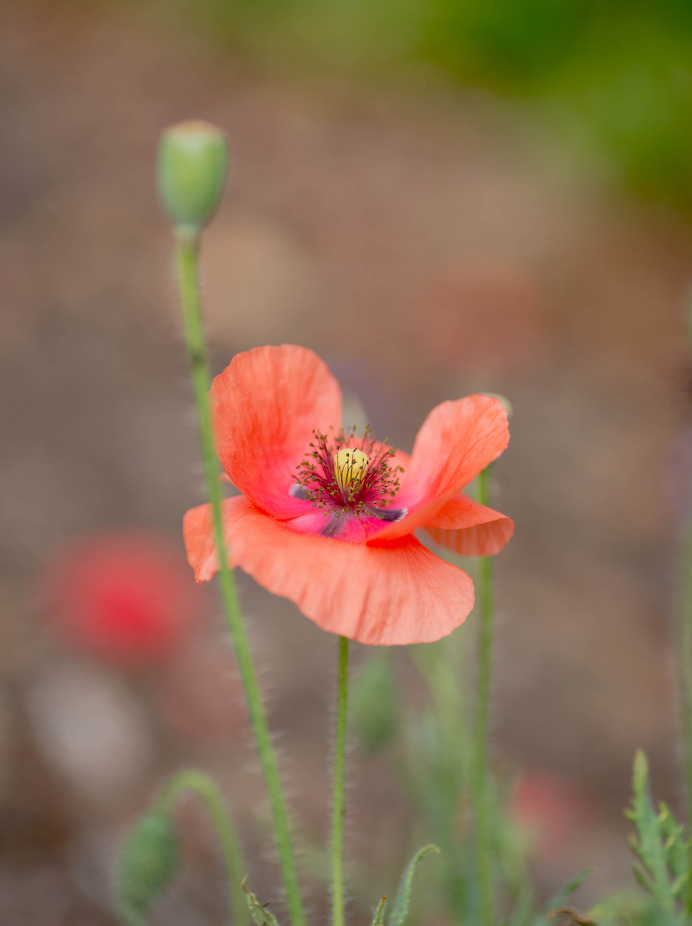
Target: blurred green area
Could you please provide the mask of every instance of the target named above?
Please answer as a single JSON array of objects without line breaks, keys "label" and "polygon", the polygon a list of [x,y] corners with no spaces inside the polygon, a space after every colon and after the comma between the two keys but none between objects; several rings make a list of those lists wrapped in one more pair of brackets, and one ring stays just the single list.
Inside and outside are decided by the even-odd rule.
[{"label": "blurred green area", "polygon": [[219,47],[276,69],[292,68],[315,76],[336,74],[365,81],[404,78],[402,88],[439,81],[452,87],[478,88],[516,100],[539,111],[568,142],[599,163],[614,182],[638,194],[664,200],[690,211],[692,207],[692,2],[688,0],[599,0],[378,0],[203,0],[175,0],[166,13],[204,31]]}]

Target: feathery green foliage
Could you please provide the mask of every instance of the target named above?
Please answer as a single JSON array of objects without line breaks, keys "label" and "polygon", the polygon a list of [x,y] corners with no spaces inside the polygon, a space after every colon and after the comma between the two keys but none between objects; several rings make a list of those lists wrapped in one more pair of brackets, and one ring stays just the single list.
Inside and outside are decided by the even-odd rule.
[{"label": "feathery green foliage", "polygon": [[631,807],[625,812],[636,828],[630,842],[631,848],[642,865],[634,867],[634,874],[637,881],[651,896],[662,913],[667,915],[671,922],[685,923],[692,899],[690,888],[690,841],[685,839],[684,827],[676,822],[666,804],[661,804],[657,813],[650,798],[648,762],[643,752],[639,751],[635,758],[633,778],[633,795]]}]

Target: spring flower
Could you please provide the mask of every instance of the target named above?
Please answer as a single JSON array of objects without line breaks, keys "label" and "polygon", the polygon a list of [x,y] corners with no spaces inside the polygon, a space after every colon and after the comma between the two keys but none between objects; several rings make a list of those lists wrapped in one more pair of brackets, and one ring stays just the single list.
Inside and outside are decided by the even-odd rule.
[{"label": "spring flower", "polygon": [[515,822],[529,836],[535,856],[543,862],[554,862],[598,823],[601,812],[595,796],[582,784],[575,779],[540,769],[526,769],[510,795],[510,813]]},{"label": "spring flower", "polygon": [[144,533],[116,531],[93,534],[62,549],[54,556],[44,579],[48,610],[61,636],[71,644],[111,663],[128,668],[143,668],[175,651],[189,636],[199,609],[189,591],[184,562],[164,539]]},{"label": "spring flower", "polygon": [[[243,494],[224,500],[223,519],[230,567],[240,567],[268,590],[291,600],[322,629],[368,644],[391,645],[434,641],[450,633],[471,611],[474,601],[473,582],[463,570],[439,558],[413,535],[418,528],[425,528],[435,541],[464,555],[490,555],[500,550],[513,534],[513,521],[460,493],[482,470],[502,453],[508,442],[507,416],[499,400],[481,395],[443,403],[432,410],[419,432],[411,456],[377,442],[369,432],[362,436],[341,430],[341,394],[337,381],[316,354],[299,346],[261,347],[238,355],[212,383],[211,400],[218,456],[229,479]],[[188,557],[198,582],[209,580],[219,568],[209,504],[188,510],[182,525]]]}]

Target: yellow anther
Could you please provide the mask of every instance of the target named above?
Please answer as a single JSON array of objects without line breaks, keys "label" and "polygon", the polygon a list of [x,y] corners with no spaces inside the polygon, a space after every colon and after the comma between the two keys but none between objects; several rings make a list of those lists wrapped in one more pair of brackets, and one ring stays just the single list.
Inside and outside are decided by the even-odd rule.
[{"label": "yellow anther", "polygon": [[359,489],[365,478],[370,460],[369,456],[363,450],[352,448],[342,448],[337,453],[335,459],[335,476],[340,490],[344,493],[348,494]]}]

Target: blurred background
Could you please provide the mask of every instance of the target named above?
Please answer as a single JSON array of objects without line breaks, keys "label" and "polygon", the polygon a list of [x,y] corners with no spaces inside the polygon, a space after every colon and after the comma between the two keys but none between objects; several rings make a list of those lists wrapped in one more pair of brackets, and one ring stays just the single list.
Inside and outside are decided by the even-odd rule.
[{"label": "blurred background", "polygon": [[[0,278],[3,282],[0,321],[0,922],[7,926],[98,926],[112,924],[112,874],[118,841],[168,772],[194,763],[218,777],[247,845],[252,886],[262,898],[276,898],[279,879],[257,811],[264,795],[214,588],[195,588],[179,535],[183,512],[204,498],[179,325],[169,235],[154,194],[153,162],[159,131],[181,117],[204,117],[228,130],[234,154],[230,190],[204,244],[203,269],[214,373],[239,350],[265,343],[298,342],[319,351],[377,431],[405,450],[433,404],[479,390],[504,393],[513,404],[512,444],[495,471],[495,506],[516,520],[516,538],[496,560],[499,616],[493,745],[496,762],[519,775],[515,812],[538,834],[532,861],[544,891],[586,865],[597,870],[582,896],[589,903],[630,879],[624,818],[634,750],[648,750],[657,794],[680,809],[673,640],[678,538],[692,507],[692,366],[683,313],[692,277],[692,7],[683,0],[597,3],[593,0],[388,0],[42,3],[0,4]],[[237,576],[292,798],[314,917],[323,916],[326,896],[318,848],[326,837],[335,641],[243,575]],[[353,751],[350,843],[359,923],[381,890],[392,890],[415,828],[390,760]],[[191,800],[181,808],[184,871],[152,922],[193,926],[222,923],[226,905],[222,866],[203,815]],[[414,712],[424,696],[406,651],[394,656],[407,710]]]}]

